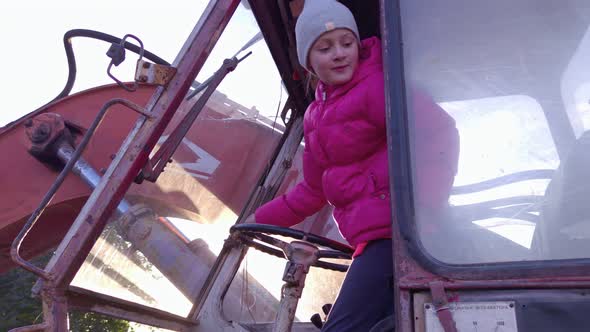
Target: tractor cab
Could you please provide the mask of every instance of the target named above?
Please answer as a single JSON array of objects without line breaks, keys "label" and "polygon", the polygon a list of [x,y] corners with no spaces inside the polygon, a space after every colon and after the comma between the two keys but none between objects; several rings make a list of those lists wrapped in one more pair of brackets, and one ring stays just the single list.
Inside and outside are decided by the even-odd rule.
[{"label": "tractor cab", "polygon": [[[71,30],[63,39],[69,41],[82,37],[109,43],[105,76],[109,84],[70,94],[76,72],[70,41],[65,43],[71,70],[64,92],[47,104],[0,129],[0,149],[12,155],[1,167],[0,182],[11,191],[0,203],[0,273],[19,266],[39,278],[32,290],[43,302],[43,321],[14,331],[68,331],[71,310],[90,312],[172,331],[319,331],[349,266],[353,250],[337,230],[330,205],[293,228],[242,223],[257,207],[288,190],[302,179],[303,115],[313,96],[305,71],[297,62],[294,27],[304,0],[212,0],[201,8],[200,18],[174,60],[164,60],[138,35],[113,36],[89,30]],[[579,0],[444,1],[424,0],[342,1],[354,14],[362,38],[379,36],[383,51],[392,228],[394,277],[390,290],[395,297],[395,313],[370,330],[374,331],[433,332],[472,331],[585,331],[590,289],[590,210],[587,206],[590,152],[590,2]],[[434,207],[422,204],[420,184],[440,181],[417,171],[443,155],[424,154],[415,147],[442,144],[430,122],[416,119],[415,91],[427,96],[455,120],[460,140],[449,203]],[[115,67],[137,60],[129,77]],[[50,259],[40,265],[30,260],[49,251]]]}]

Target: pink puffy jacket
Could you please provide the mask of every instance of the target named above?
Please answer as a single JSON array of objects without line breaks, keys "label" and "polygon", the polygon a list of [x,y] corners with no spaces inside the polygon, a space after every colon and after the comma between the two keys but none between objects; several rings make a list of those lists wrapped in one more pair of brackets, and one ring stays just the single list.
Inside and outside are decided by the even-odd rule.
[{"label": "pink puffy jacket", "polygon": [[[257,209],[255,215],[257,223],[270,224],[289,227],[318,211],[327,203],[334,205],[334,217],[344,238],[353,246],[376,239],[391,237],[391,214],[386,135],[384,84],[380,39],[374,37],[362,41],[359,66],[350,82],[339,86],[327,86],[320,83],[316,90],[316,100],[309,105],[304,118],[304,131],[305,147],[303,157],[304,180],[287,193],[274,199]],[[458,153],[458,136],[454,120],[425,95],[413,92],[409,104],[414,113],[418,135],[414,140],[416,155],[418,204],[432,208],[445,207],[456,172]]]}]

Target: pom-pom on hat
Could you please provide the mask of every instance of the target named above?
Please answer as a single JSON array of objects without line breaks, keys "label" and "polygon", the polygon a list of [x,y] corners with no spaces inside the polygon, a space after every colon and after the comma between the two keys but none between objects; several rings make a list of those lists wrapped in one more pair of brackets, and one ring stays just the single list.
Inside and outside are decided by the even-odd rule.
[{"label": "pom-pom on hat", "polygon": [[346,28],[353,32],[360,43],[360,39],[356,22],[353,15],[347,7],[335,0],[306,0],[302,11],[296,22],[295,30],[298,60],[302,66],[311,71],[308,67],[307,59],[309,51],[314,42],[324,33],[339,28]]}]

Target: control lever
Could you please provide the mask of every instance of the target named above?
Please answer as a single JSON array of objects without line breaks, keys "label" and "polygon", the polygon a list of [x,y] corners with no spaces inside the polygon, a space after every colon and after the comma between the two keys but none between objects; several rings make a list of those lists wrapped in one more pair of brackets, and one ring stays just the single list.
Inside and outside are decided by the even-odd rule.
[{"label": "control lever", "polygon": [[[326,319],[323,319],[322,318],[319,313],[315,313],[317,314],[312,315],[310,319],[311,322],[319,329],[321,329]],[[324,313],[324,317],[327,318],[328,315],[333,305],[328,303],[329,304],[324,304],[322,307],[322,312]]]}]

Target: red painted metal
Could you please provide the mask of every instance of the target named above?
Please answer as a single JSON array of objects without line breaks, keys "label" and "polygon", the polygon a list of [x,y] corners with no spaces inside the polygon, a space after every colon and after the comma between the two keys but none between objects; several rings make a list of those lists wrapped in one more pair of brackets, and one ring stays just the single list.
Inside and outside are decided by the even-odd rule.
[{"label": "red painted metal", "polygon": [[[159,215],[187,217],[205,222],[211,218],[207,208],[202,206],[202,190],[210,191],[217,200],[209,200],[207,204],[224,204],[239,214],[260,174],[278,136],[267,124],[248,119],[254,112],[229,100],[220,94],[214,94],[202,113],[185,138],[219,159],[219,167],[205,178],[198,178],[196,172],[183,168],[183,164],[195,163],[200,157],[186,145],[181,145],[157,183],[144,182],[140,185],[132,184],[126,198],[131,201],[148,203]],[[58,171],[39,162],[27,152],[29,144],[25,131],[25,123],[30,118],[24,118],[10,127],[0,130],[0,148],[12,157],[0,165],[0,182],[13,189],[11,194],[0,201],[0,253],[0,273],[15,265],[7,258],[10,245],[47,190],[58,175]],[[90,189],[73,174],[69,176],[23,244],[23,257],[30,258],[58,244],[90,194]],[[58,114],[69,122],[85,129],[89,126],[97,111],[107,100],[123,97],[141,105],[145,103],[155,88],[143,86],[135,93],[128,93],[115,86],[107,86],[89,90],[62,100],[45,109],[44,112]],[[132,112],[121,110],[107,114],[83,156],[97,170],[107,168],[137,116]],[[191,105],[192,101],[182,106],[172,121],[172,126],[180,122],[183,115]],[[241,120],[238,113],[244,113]]]},{"label": "red painted metal", "polygon": [[41,296],[42,300],[43,309],[44,323],[48,326],[44,331],[51,332],[61,332],[69,330],[68,317],[68,302],[63,288],[45,288],[42,292]]},{"label": "red painted metal", "polygon": [[430,284],[431,293],[434,307],[438,318],[445,332],[457,332],[457,328],[450,309],[448,302],[447,296],[442,282],[436,281]]},{"label": "red painted metal", "polygon": [[[201,157],[183,143],[173,156],[174,161],[159,178],[156,184],[145,182],[140,185],[132,184],[126,197],[132,203],[143,202],[149,204],[159,215],[184,217],[204,222],[214,217],[209,212],[211,204],[223,204],[239,214],[260,176],[260,171],[265,167],[279,135],[272,127],[282,129],[281,124],[275,124],[261,117],[255,122],[256,111],[235,103],[222,94],[214,93],[199,117],[185,137],[186,141],[194,143],[220,161],[219,167],[211,174],[203,174],[209,178],[196,178],[197,172],[183,166],[195,162]],[[0,201],[0,254],[0,273],[15,266],[8,258],[10,245],[57,176],[59,171],[41,163],[28,153],[31,141],[27,138],[25,122],[44,114],[58,114],[70,125],[84,132],[105,102],[114,98],[124,98],[144,106],[156,88],[143,85],[133,94],[112,85],[92,89],[67,97],[4,128],[0,128],[0,148],[12,157],[0,165],[0,182],[12,189],[11,194]],[[92,191],[74,174],[69,176],[24,242],[22,254],[27,259],[57,246]],[[96,170],[106,169],[137,117],[134,113],[115,107],[115,111],[107,114],[89,144],[83,156]],[[332,224],[328,224],[330,209],[324,209],[315,221],[306,223],[305,229],[322,235]],[[278,191],[283,192],[301,178],[300,161],[297,157]],[[192,100],[182,105],[164,133],[165,137],[182,119],[196,101]],[[209,191],[215,199],[202,202],[202,190]],[[81,133],[76,136],[78,142]]]},{"label": "red painted metal", "polygon": [[[36,122],[40,122],[43,118],[50,119],[49,113],[59,114],[67,121],[77,124],[81,127],[88,127],[102,105],[112,97],[123,97],[139,104],[145,104],[147,98],[154,92],[154,88],[144,87],[134,94],[123,92],[114,87],[92,89],[59,101],[36,113],[38,117],[34,120],[30,117],[24,118],[6,128],[0,129],[0,149],[9,156],[0,168],[0,182],[8,188],[13,188],[11,194],[0,200],[0,273],[14,265],[8,258],[8,251],[12,242],[29,216],[37,206],[58,175],[58,171],[40,162],[28,152],[31,143],[26,133],[27,127],[34,128]],[[72,174],[66,178],[62,189],[57,192],[50,207],[45,212],[37,225],[32,231],[23,244],[23,257],[31,257],[56,245],[63,236],[91,191],[82,181]],[[99,168],[108,166],[111,154],[115,152],[120,143],[130,121],[137,116],[129,112],[113,112],[106,117],[96,133],[95,139],[90,142],[88,149],[84,156]],[[64,128],[53,128],[52,135],[57,133]]]},{"label": "red painted metal", "polygon": [[[19,253],[20,247],[24,239],[38,220],[40,216],[43,212],[72,170],[75,164],[79,161],[81,156],[106,113],[115,105],[123,105],[132,110],[150,119],[151,115],[145,112],[142,107],[130,102],[125,99],[116,98],[108,101],[101,109],[84,135],[71,157],[67,162],[56,179],[22,229],[11,245],[11,256],[12,260],[22,267],[46,280],[52,277],[45,271],[24,260]],[[44,118],[36,125],[30,126],[32,121],[26,123],[28,129],[27,134],[32,133],[29,137],[32,143],[31,154],[38,156],[42,155],[50,156],[66,147],[71,147],[72,140],[70,131],[65,128],[65,123],[59,115],[50,113],[42,114],[35,118]]]}]

